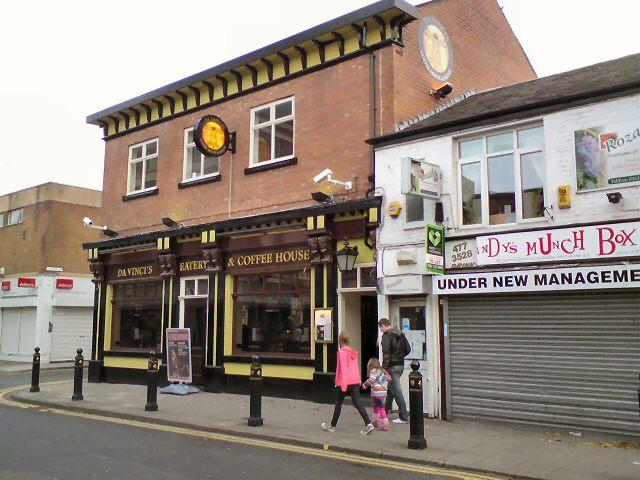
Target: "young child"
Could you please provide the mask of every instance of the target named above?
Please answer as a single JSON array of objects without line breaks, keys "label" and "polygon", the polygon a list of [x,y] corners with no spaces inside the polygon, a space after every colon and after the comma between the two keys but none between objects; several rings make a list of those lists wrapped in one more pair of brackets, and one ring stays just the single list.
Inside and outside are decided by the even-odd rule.
[{"label": "young child", "polygon": [[363,388],[371,387],[371,396],[373,403],[373,409],[372,422],[375,427],[383,431],[388,431],[388,417],[385,408],[385,403],[389,379],[389,374],[381,366],[378,358],[371,358],[367,365],[368,379],[362,384]]}]

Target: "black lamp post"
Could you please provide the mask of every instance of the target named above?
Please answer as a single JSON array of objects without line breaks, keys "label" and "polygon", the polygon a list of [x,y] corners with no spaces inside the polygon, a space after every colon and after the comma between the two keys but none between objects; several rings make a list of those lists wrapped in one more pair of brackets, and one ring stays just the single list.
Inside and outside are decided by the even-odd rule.
[{"label": "black lamp post", "polygon": [[349,241],[345,241],[343,248],[336,253],[336,257],[338,265],[339,270],[343,272],[352,271],[354,267],[358,254],[358,250],[357,246],[350,246],[348,242]]}]

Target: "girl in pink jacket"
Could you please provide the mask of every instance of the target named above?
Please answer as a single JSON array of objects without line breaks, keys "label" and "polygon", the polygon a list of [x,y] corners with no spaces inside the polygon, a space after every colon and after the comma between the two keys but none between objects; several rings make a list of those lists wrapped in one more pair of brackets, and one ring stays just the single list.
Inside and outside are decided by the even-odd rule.
[{"label": "girl in pink jacket", "polygon": [[360,387],[361,383],[360,370],[358,360],[358,352],[354,350],[350,347],[350,341],[348,333],[344,330],[339,333],[338,339],[340,347],[338,351],[337,358],[336,377],[337,397],[332,420],[330,424],[322,423],[322,427],[324,431],[334,432],[341,412],[342,403],[347,395],[350,395],[354,406],[360,414],[365,424],[365,428],[360,433],[365,436],[375,429],[360,399]]}]

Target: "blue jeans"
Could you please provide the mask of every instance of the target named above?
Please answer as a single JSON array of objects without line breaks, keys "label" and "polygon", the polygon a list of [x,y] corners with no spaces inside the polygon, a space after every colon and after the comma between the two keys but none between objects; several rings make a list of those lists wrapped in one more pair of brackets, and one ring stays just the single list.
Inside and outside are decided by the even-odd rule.
[{"label": "blue jeans", "polygon": [[404,371],[404,365],[398,365],[387,368],[387,370],[391,377],[388,387],[388,393],[385,404],[385,409],[388,414],[391,410],[393,400],[395,400],[398,406],[399,414],[399,418],[405,421],[408,421],[408,413],[405,401],[400,384],[400,379]]}]

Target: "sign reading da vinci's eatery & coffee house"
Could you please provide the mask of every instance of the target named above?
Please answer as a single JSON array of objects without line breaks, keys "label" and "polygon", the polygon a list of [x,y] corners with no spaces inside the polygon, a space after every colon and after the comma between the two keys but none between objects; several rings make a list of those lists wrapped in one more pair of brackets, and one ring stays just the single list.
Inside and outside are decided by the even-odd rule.
[{"label": "sign reading da vinci's eatery & coffee house", "polygon": [[640,256],[640,222],[628,222],[624,223],[596,225],[495,235],[477,237],[477,265],[495,265],[507,263],[531,263],[555,261],[568,261],[590,259],[602,259]]}]

